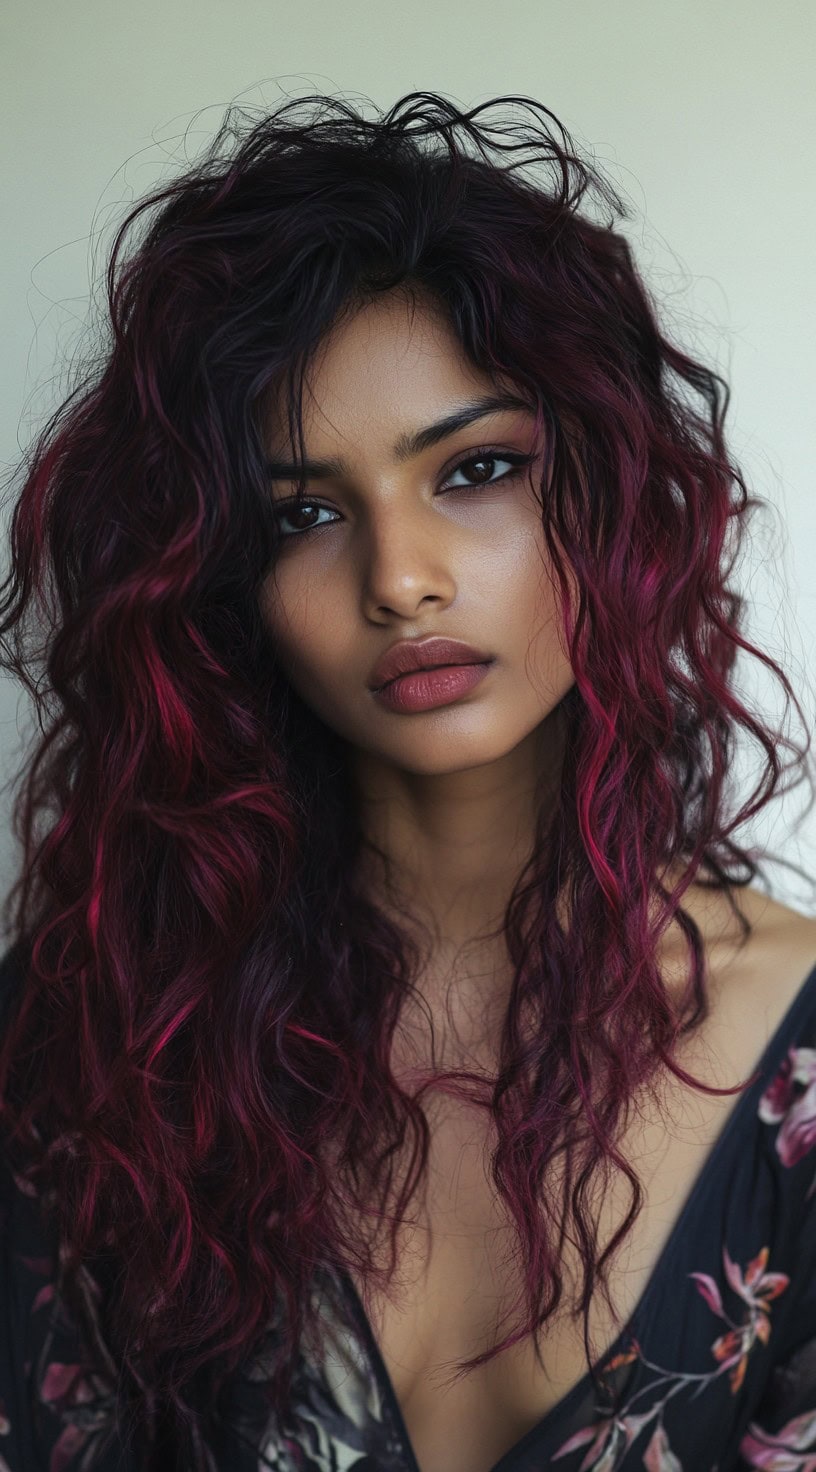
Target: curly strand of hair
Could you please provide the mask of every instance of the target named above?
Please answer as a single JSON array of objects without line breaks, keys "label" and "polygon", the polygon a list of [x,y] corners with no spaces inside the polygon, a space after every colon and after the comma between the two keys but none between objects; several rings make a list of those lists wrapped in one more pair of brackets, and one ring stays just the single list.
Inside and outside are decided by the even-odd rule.
[{"label": "curly strand of hair", "polygon": [[[389,1043],[419,962],[413,939],[355,891],[350,875],[362,837],[345,792],[340,744],[286,685],[258,611],[257,593],[279,550],[265,477],[259,409],[273,386],[286,387],[290,430],[301,438],[304,373],[337,315],[396,285],[432,296],[476,367],[516,385],[552,428],[552,478],[541,516],[559,587],[575,682],[562,704],[569,735],[557,799],[505,912],[505,930],[515,975],[492,1092],[464,1070],[443,1075],[444,1086],[482,1097],[497,1127],[492,1179],[517,1228],[524,1287],[515,1329],[456,1370],[463,1375],[547,1322],[563,1292],[557,1238],[570,1214],[584,1260],[584,1341],[592,1364],[586,1309],[596,1279],[641,1208],[640,1183],[614,1144],[625,1105],[662,1063],[695,1084],[671,1058],[675,1039],[707,1013],[700,931],[682,909],[683,890],[703,868],[723,887],[749,884],[761,865],[731,834],[775,797],[787,770],[805,777],[807,753],[739,701],[730,681],[738,649],[760,659],[804,715],[784,672],[740,633],[742,599],[727,586],[729,535],[741,536],[752,499],[725,446],[726,383],[667,339],[617,223],[627,208],[545,106],[515,94],[466,111],[432,92],[410,92],[378,118],[330,96],[291,100],[258,118],[231,107],[205,158],[134,206],[117,231],[106,273],[110,344],[26,453],[11,522],[11,566],[0,597],[2,664],[33,696],[42,738],[21,774],[13,825],[25,859],[3,914],[25,957],[25,980],[0,1045],[2,1129],[55,1218],[74,1264],[113,1259],[109,1328],[135,1386],[187,1430],[192,1465],[202,1466],[194,1385],[218,1388],[275,1324],[270,1397],[282,1413],[301,1336],[319,1331],[308,1289],[322,1265],[356,1269],[388,1287],[398,1223],[427,1169],[428,1129],[420,1098],[400,1090],[388,1069]],[[677,914],[694,956],[691,1016],[674,1016],[656,966],[657,936]],[[587,1184],[611,1164],[627,1173],[634,1199],[616,1238],[598,1258]],[[730,817],[729,763],[738,729],[764,752],[764,777]],[[382,1270],[354,1227],[363,1211],[389,1226],[391,1264]],[[555,1160],[566,1153],[562,1203],[542,1189]],[[687,877],[670,892],[660,877],[678,859]],[[566,567],[581,593],[573,622]],[[516,115],[490,125],[503,104]]]}]

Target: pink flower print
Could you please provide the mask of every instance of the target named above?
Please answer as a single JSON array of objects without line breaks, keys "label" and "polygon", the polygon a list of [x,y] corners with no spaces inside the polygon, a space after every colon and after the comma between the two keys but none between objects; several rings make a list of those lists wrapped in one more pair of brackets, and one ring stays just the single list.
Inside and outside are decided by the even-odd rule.
[{"label": "pink flower print", "polygon": [[715,1281],[707,1274],[696,1272],[690,1274],[709,1307],[730,1325],[729,1330],[715,1341],[711,1348],[722,1369],[730,1367],[730,1387],[735,1395],[740,1388],[746,1372],[748,1353],[757,1339],[766,1345],[770,1336],[769,1302],[784,1291],[790,1280],[786,1274],[765,1271],[770,1250],[766,1245],[748,1265],[744,1276],[723,1247],[723,1257],[726,1277],[730,1285],[747,1306],[747,1315],[741,1325],[734,1324],[724,1310],[719,1289]]},{"label": "pink flower print", "polygon": [[[759,1118],[765,1123],[776,1124],[781,1122],[776,1141],[776,1150],[785,1167],[793,1166],[816,1145],[816,1048],[790,1048],[776,1075],[763,1094],[758,1107]],[[815,1180],[808,1193],[809,1196],[816,1186]]]},{"label": "pink flower print", "polygon": [[580,1430],[566,1441],[551,1457],[552,1462],[591,1441],[589,1449],[576,1472],[613,1472],[645,1424],[654,1417],[654,1409],[640,1415],[631,1414],[602,1420]]},{"label": "pink flower print", "polygon": [[[813,1446],[816,1439],[816,1408],[792,1419],[776,1433],[771,1434],[752,1422],[740,1444],[739,1450],[742,1457],[750,1467],[772,1472],[816,1472],[816,1451]],[[811,1448],[812,1455],[801,1456],[795,1454]]]}]

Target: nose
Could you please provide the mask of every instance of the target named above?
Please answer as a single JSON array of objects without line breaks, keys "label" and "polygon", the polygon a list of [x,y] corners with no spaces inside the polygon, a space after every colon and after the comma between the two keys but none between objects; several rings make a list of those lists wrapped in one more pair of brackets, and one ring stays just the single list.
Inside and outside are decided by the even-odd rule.
[{"label": "nose", "polygon": [[452,528],[427,508],[406,509],[393,506],[380,509],[372,516],[363,536],[361,549],[363,594],[367,614],[376,617],[384,612],[392,612],[409,619],[426,598],[431,598],[444,606],[453,599],[456,589],[453,549],[451,543]]}]

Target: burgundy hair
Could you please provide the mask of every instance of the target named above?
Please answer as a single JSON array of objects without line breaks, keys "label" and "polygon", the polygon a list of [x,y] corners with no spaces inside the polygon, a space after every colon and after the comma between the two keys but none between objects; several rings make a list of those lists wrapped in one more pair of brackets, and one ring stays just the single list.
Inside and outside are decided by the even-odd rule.
[{"label": "burgundy hair", "polygon": [[[702,935],[680,901],[703,868],[716,889],[749,884],[761,867],[759,849],[743,850],[730,835],[778,793],[784,747],[803,781],[809,749],[770,729],[736,697],[731,678],[738,649],[762,660],[804,717],[785,672],[739,633],[743,600],[726,582],[753,498],[724,444],[727,384],[668,340],[615,219],[630,212],[542,104],[510,95],[464,113],[436,93],[413,92],[373,120],[332,97],[291,99],[258,120],[231,107],[205,158],[137,204],[118,229],[106,271],[109,341],[27,451],[11,521],[11,564],[0,602],[3,665],[34,697],[41,734],[13,809],[25,863],[2,912],[25,966],[0,1048],[0,1117],[16,1171],[41,1193],[65,1244],[66,1292],[82,1263],[114,1264],[106,1313],[128,1382],[188,1430],[271,1324],[277,1325],[270,1396],[282,1408],[301,1334],[320,1332],[308,1290],[319,1268],[355,1269],[386,1289],[394,1269],[396,1228],[424,1175],[430,1134],[420,1098],[400,1088],[389,1071],[389,1041],[418,971],[414,941],[354,887],[353,872],[363,841],[345,777],[344,743],[302,704],[282,673],[258,600],[280,546],[266,471],[262,411],[271,391],[285,390],[290,433],[302,437],[303,377],[321,340],[343,312],[396,287],[423,294],[447,317],[467,359],[497,382],[513,383],[549,429],[549,486],[539,499],[575,682],[559,707],[567,735],[559,782],[504,917],[514,975],[496,1077],[447,1073],[442,1084],[481,1101],[496,1121],[492,1179],[516,1226],[525,1289],[517,1325],[488,1351],[457,1366],[462,1374],[544,1324],[562,1298],[558,1230],[570,1220],[582,1250],[585,1347],[590,1296],[642,1206],[639,1178],[615,1147],[630,1098],[664,1066],[709,1093],[672,1061],[673,1044],[708,1015]],[[600,1256],[588,1187],[613,1164],[630,1179],[633,1205]],[[657,941],[676,915],[692,954],[691,982],[678,1016],[656,963]],[[764,752],[763,776],[735,814],[729,779],[738,727]],[[391,1266],[378,1268],[358,1229],[363,1216],[390,1222]],[[492,128],[479,115],[503,102],[529,108],[532,117]],[[567,1150],[562,1201],[544,1189],[551,1162]],[[599,222],[578,208],[594,192],[610,213]],[[686,878],[672,891],[658,877],[678,861]],[[411,1169],[394,1180],[407,1136]],[[573,619],[567,570],[580,593]]]}]

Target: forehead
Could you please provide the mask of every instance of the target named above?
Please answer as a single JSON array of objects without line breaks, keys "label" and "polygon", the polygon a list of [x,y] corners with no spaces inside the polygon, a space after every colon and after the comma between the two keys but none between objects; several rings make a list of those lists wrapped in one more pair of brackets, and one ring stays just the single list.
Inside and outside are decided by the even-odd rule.
[{"label": "forehead", "polygon": [[[399,293],[389,293],[350,313],[320,342],[304,376],[301,412],[304,440],[310,453],[341,448],[342,441],[380,443],[383,450],[398,449],[398,459],[417,449],[410,439],[418,430],[477,401],[504,398],[503,410],[529,410],[526,402],[510,384],[499,384],[471,363],[441,309],[428,301],[411,302]],[[285,397],[280,391],[269,397],[264,420],[268,446],[274,454],[290,444]]]}]

